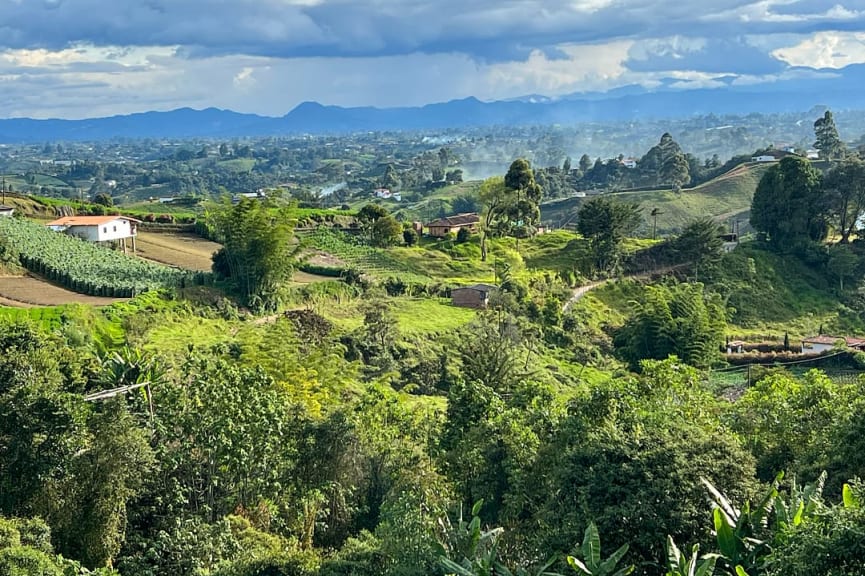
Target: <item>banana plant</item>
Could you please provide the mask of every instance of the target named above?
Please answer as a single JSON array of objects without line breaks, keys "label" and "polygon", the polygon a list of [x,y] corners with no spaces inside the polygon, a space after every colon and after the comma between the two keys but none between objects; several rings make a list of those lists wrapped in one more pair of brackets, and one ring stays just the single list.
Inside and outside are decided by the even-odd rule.
[{"label": "banana plant", "polygon": [[768,518],[778,496],[778,485],[783,477],[781,472],[764,495],[753,508],[747,501],[741,510],[736,509],[724,495],[705,478],[700,478],[711,494],[714,506],[713,515],[714,530],[721,561],[730,572],[734,572],[738,576],[747,576],[749,570],[755,572],[764,559],[771,551],[770,543],[761,539],[768,528]]},{"label": "banana plant", "polygon": [[774,506],[775,524],[779,534],[784,534],[787,529],[799,526],[802,522],[816,513],[823,502],[822,495],[827,475],[825,470],[815,483],[800,487],[796,482],[795,478],[793,479],[787,496],[779,495],[775,500]]},{"label": "banana plant", "polygon": [[601,560],[601,551],[600,540],[597,528],[592,521],[585,531],[581,551],[582,560],[572,556],[567,556],[567,561],[570,567],[579,573],[589,576],[625,576],[632,573],[635,569],[634,565],[627,566],[619,569],[615,568],[627,551],[629,546],[625,544],[618,549],[605,560]]},{"label": "banana plant", "polygon": [[504,529],[500,527],[487,530],[482,530],[479,515],[483,500],[475,503],[472,509],[472,519],[467,523],[461,516],[458,524],[455,528],[444,521],[440,521],[447,530],[451,544],[449,547],[451,554],[458,554],[464,557],[458,562],[443,555],[440,556],[440,564],[448,576],[562,576],[546,570],[555,563],[555,557],[533,572],[520,568],[512,571],[498,560],[499,537],[504,533]]},{"label": "banana plant", "polygon": [[690,559],[678,549],[672,537],[668,535],[666,544],[667,562],[667,571],[665,576],[713,576],[716,563],[718,558],[718,554],[706,554],[702,556],[698,556],[699,552],[699,544],[695,544],[692,548]]}]

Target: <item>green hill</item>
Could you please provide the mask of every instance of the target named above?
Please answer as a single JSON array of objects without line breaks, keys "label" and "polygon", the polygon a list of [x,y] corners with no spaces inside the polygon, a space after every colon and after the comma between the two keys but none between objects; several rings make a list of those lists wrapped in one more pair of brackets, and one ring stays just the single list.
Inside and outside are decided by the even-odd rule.
[{"label": "green hill", "polygon": [[[720,221],[738,220],[743,231],[747,225],[748,215],[753,194],[768,164],[741,164],[729,172],[697,187],[685,189],[678,193],[671,190],[621,192],[609,194],[623,200],[636,202],[643,207],[644,221],[641,233],[646,236],[651,235],[652,218],[649,214],[655,207],[660,211],[657,220],[657,233],[661,236],[677,232],[689,221],[701,216],[710,216]],[[569,198],[564,200],[546,203],[541,205],[542,221],[556,227],[572,227],[576,220],[576,213],[585,198]]]}]

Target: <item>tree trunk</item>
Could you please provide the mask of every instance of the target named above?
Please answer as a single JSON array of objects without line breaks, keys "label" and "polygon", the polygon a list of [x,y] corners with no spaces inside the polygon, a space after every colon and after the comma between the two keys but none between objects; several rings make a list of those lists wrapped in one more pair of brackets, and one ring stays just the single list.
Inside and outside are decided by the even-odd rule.
[{"label": "tree trunk", "polygon": [[485,229],[481,236],[481,258],[482,262],[486,262],[487,256],[487,249],[486,244],[487,234]]}]

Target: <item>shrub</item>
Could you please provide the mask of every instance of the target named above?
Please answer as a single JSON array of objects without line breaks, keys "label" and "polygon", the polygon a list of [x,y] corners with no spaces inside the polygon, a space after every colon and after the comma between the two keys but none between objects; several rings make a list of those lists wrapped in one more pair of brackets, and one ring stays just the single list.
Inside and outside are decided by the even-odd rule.
[{"label": "shrub", "polygon": [[416,231],[412,228],[406,228],[403,232],[403,237],[404,243],[408,246],[413,246],[417,244],[418,240],[418,235]]}]

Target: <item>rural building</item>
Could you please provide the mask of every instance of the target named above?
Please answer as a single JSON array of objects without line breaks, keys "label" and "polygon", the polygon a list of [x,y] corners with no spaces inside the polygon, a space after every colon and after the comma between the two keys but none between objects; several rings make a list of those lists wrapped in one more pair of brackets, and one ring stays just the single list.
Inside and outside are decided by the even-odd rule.
[{"label": "rural building", "polygon": [[802,339],[802,354],[817,354],[831,351],[840,346],[849,348],[862,349],[865,345],[865,339],[849,337],[842,337],[822,334],[817,336]]},{"label": "rural building", "polygon": [[14,207],[12,207],[4,205],[0,205],[0,217],[11,217],[14,213]]},{"label": "rural building", "polygon": [[719,237],[722,241],[722,251],[725,253],[732,252],[739,244],[738,238],[738,234],[734,233],[728,233],[719,235]]},{"label": "rural building", "polygon": [[489,302],[490,295],[493,291],[497,290],[497,286],[486,284],[477,284],[472,286],[456,288],[451,290],[452,304],[456,306],[480,309],[486,308]]},{"label": "rural building", "polygon": [[118,241],[125,252],[127,250],[126,240],[132,238],[132,250],[135,251],[135,240],[139,220],[123,216],[111,215],[107,216],[72,216],[64,217],[45,224],[54,231],[62,232],[92,242]]},{"label": "rural building", "polygon": [[767,162],[773,162],[778,161],[776,157],[772,155],[760,155],[752,157],[751,161],[754,162],[764,163]]},{"label": "rural building", "polygon": [[480,219],[477,213],[463,213],[452,217],[442,218],[426,224],[426,227],[430,236],[441,238],[445,237],[448,233],[457,233],[461,228],[466,228],[473,232],[476,232]]},{"label": "rural building", "polygon": [[739,340],[728,341],[726,348],[726,354],[742,354],[746,345],[746,342]]},{"label": "rural building", "polygon": [[634,157],[629,157],[621,160],[620,162],[622,166],[628,169],[635,169],[637,166],[637,161]]}]

